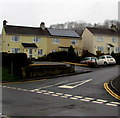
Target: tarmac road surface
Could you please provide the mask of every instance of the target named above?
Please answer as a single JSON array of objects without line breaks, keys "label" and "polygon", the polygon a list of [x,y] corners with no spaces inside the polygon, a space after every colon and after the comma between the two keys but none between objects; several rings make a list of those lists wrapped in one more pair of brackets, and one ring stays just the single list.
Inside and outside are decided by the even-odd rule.
[{"label": "tarmac road surface", "polygon": [[[52,79],[47,79],[27,82],[17,83],[4,84],[0,86],[1,88],[2,86],[2,99],[3,97],[2,106],[3,114],[7,114],[9,116],[118,116],[120,101],[119,101],[107,93],[103,87],[104,83],[118,76],[118,66],[112,66],[108,67],[101,67],[103,68],[92,69],[93,72],[81,74],[70,76],[61,77]],[[84,67],[77,67],[77,69],[84,69]]]}]

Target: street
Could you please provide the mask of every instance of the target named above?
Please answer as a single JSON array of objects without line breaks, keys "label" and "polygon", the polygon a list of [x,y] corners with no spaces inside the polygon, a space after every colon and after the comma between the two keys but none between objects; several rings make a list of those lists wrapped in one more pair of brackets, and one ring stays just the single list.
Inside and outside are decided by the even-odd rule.
[{"label": "street", "polygon": [[[2,87],[2,110],[3,114],[5,114],[9,116],[118,116],[118,105],[120,105],[120,101],[119,101],[107,93],[104,88],[104,83],[118,76],[118,68],[119,66],[115,65],[117,66],[112,66],[96,68],[91,68],[92,72],[70,76],[60,77],[59,78],[47,79],[25,82],[18,82],[14,83],[2,84],[0,87]],[[75,70],[84,69],[89,69],[90,71],[90,68],[77,66]]]}]

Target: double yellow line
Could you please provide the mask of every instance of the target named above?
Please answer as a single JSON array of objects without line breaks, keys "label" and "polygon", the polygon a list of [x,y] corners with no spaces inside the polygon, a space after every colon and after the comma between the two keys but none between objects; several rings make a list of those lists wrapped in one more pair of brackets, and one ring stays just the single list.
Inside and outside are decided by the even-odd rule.
[{"label": "double yellow line", "polygon": [[104,87],[107,92],[114,97],[119,100],[120,100],[120,96],[115,93],[108,87],[108,83],[104,83]]}]

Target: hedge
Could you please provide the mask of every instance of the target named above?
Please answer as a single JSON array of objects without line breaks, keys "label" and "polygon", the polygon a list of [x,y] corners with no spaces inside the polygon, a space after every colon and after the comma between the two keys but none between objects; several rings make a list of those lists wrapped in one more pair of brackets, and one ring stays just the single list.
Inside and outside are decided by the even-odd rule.
[{"label": "hedge", "polygon": [[2,53],[2,67],[3,67],[9,70],[10,74],[19,76],[20,78],[22,75],[22,68],[30,64],[32,64],[32,63],[28,58],[27,60],[27,55],[24,53]]}]

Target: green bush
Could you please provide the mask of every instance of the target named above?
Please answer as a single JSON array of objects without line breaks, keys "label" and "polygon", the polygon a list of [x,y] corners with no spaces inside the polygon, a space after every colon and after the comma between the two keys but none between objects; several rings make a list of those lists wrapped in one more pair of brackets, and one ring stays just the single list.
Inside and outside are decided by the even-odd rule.
[{"label": "green bush", "polygon": [[3,67],[9,71],[7,72],[11,75],[9,76],[18,76],[20,79],[22,75],[22,68],[30,64],[32,64],[32,62],[31,61],[27,59],[27,55],[24,53],[2,53],[2,67]]},{"label": "green bush", "polygon": [[111,57],[112,55],[114,59],[115,57],[116,63],[116,64],[120,64],[120,53],[111,53]]},{"label": "green bush", "polygon": [[3,82],[10,81],[16,81],[20,78],[19,77],[15,75],[11,75],[10,70],[7,68],[4,67],[0,68],[0,70],[3,70],[1,71],[2,75],[2,80]]}]

